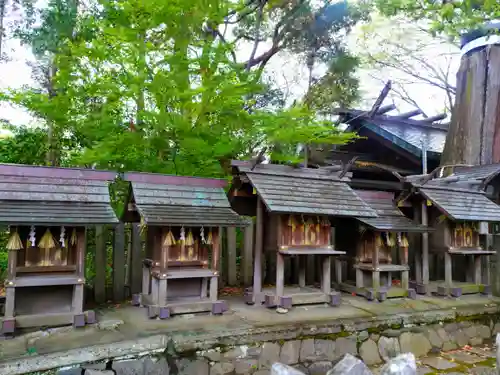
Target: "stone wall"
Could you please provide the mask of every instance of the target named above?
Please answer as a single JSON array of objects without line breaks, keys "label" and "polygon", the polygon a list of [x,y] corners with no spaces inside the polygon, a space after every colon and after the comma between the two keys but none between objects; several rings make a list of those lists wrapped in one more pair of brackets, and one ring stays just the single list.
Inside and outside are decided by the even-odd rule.
[{"label": "stone wall", "polygon": [[308,375],[324,375],[347,353],[360,357],[368,366],[381,364],[401,353],[413,353],[417,358],[430,353],[451,350],[468,345],[474,346],[490,341],[500,330],[500,323],[495,323],[495,316],[446,323],[439,323],[430,325],[396,326],[377,329],[371,328],[364,331],[313,335],[287,340],[257,342],[248,345],[220,346],[203,350],[179,351],[174,342],[170,342],[165,351],[158,355],[110,361],[106,363],[91,364],[69,369],[59,369],[57,375],[82,375],[82,368],[102,370],[106,368],[114,370],[117,375],[236,375],[252,374],[257,375],[269,375],[272,364],[278,362],[294,367]]}]

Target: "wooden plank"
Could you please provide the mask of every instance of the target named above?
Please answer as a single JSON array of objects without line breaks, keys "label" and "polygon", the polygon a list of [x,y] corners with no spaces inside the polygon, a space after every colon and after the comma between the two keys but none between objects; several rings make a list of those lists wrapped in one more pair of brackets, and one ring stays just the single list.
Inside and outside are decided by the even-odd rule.
[{"label": "wooden plank", "polygon": [[253,288],[253,303],[257,302],[256,297],[262,293],[262,258],[263,242],[264,208],[260,196],[258,196],[257,199],[256,230],[255,241],[254,267]]},{"label": "wooden plank", "polygon": [[106,235],[106,228],[101,225],[97,226],[95,231],[96,235],[95,242],[96,243],[95,252],[94,264],[95,268],[94,289],[94,298],[96,303],[106,303]]},{"label": "wooden plank", "polygon": [[124,223],[119,223],[116,227],[114,233],[113,263],[113,300],[116,302],[122,302],[125,298],[125,240]]},{"label": "wooden plank", "polygon": [[250,286],[252,281],[253,275],[252,265],[253,261],[253,253],[254,231],[254,224],[252,220],[251,224],[244,229],[244,243],[243,252],[240,265],[240,271],[242,274],[242,278],[243,286]]},{"label": "wooden plank", "polygon": [[237,268],[236,239],[236,227],[228,227],[227,230],[227,281],[229,286],[237,286]]},{"label": "wooden plank", "polygon": [[142,244],[140,230],[138,224],[132,224],[131,229],[131,240],[130,275],[130,286],[131,294],[135,294],[140,293],[142,286]]}]

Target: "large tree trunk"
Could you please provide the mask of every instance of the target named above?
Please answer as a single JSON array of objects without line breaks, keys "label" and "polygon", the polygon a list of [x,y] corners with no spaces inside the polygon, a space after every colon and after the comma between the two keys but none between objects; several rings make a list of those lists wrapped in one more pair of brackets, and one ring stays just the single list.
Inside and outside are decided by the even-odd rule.
[{"label": "large tree trunk", "polygon": [[500,162],[500,46],[492,45],[475,52],[471,52],[462,57],[460,68],[457,74],[457,93],[449,130],[441,160],[441,165],[462,164],[487,164]]}]

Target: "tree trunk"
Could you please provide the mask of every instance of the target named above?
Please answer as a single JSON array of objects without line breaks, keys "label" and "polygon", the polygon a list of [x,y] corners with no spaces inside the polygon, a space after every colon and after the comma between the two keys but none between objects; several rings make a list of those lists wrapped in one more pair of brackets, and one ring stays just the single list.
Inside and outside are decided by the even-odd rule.
[{"label": "tree trunk", "polygon": [[6,12],[7,4],[7,0],[0,0],[0,62],[2,59],[2,46],[4,38],[4,20]]},{"label": "tree trunk", "polygon": [[449,130],[441,160],[441,165],[464,164],[487,164],[500,162],[500,46],[490,45],[481,50],[463,56],[457,76],[457,93]]}]

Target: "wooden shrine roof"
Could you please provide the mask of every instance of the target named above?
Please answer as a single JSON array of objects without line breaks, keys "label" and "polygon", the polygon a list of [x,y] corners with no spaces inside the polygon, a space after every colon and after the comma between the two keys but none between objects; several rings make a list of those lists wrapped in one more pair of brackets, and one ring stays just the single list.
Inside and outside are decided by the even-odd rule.
[{"label": "wooden shrine roof", "polygon": [[[390,106],[389,111],[383,109],[377,112],[371,117],[369,112],[361,110],[351,109],[338,109],[334,113],[343,117],[350,127],[350,130],[358,131],[362,128],[368,129],[375,135],[403,149],[417,157],[421,157],[422,153],[422,144],[424,144],[428,152],[440,154],[443,150],[449,125],[433,122],[433,118],[423,119],[414,119],[412,116],[422,114],[418,111],[412,111],[412,113],[395,115],[387,115],[386,112],[389,112],[395,108]],[[443,116],[436,116],[435,118],[439,119]]]},{"label": "wooden shrine roof", "polygon": [[374,218],[358,218],[358,220],[377,230],[395,232],[426,232],[430,229],[425,226],[417,224],[405,216],[397,207],[394,202],[394,193],[382,191],[364,190],[355,190],[356,193],[372,208],[376,211],[378,217]]},{"label": "wooden shrine roof", "polygon": [[500,207],[489,199],[484,193],[478,191],[467,189],[455,189],[451,186],[428,185],[430,186],[425,185],[419,188],[419,191],[423,197],[429,200],[442,212],[452,220],[483,221],[496,222],[500,222]]},{"label": "wooden shrine roof", "polygon": [[124,180],[131,182],[131,195],[129,202],[133,201],[139,215],[125,211],[125,217],[127,221],[139,221],[141,216],[146,224],[153,225],[230,226],[247,226],[247,221],[232,210],[223,188],[226,184],[226,180],[165,175],[145,173],[125,173]]},{"label": "wooden shrine roof", "polygon": [[0,223],[15,225],[72,225],[111,224],[119,222],[110,204],[108,182],[114,180],[116,172],[81,169],[27,166],[22,165],[0,164]]},{"label": "wooden shrine roof", "polygon": [[284,165],[259,164],[251,171],[250,162],[234,161],[233,165],[240,173],[245,174],[263,201],[267,209],[271,212],[308,214],[350,217],[377,217],[376,213],[348,186],[346,178],[340,179],[338,174],[324,169],[296,168]]}]

